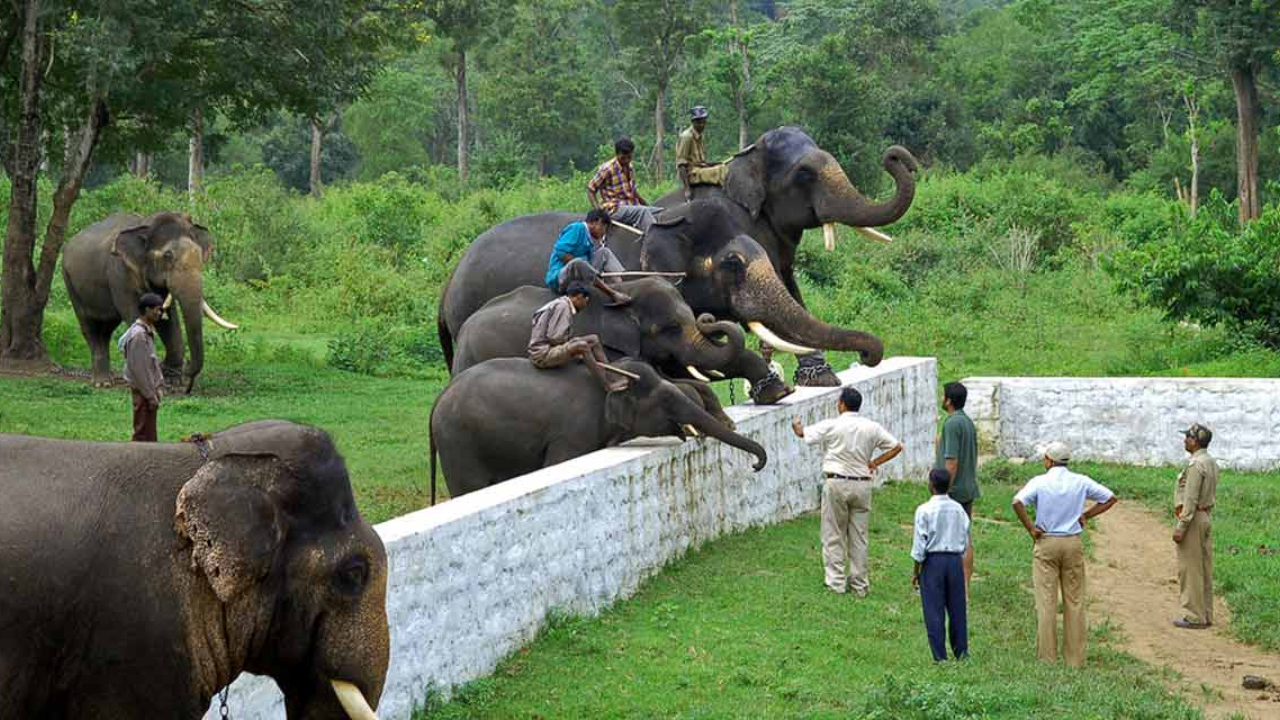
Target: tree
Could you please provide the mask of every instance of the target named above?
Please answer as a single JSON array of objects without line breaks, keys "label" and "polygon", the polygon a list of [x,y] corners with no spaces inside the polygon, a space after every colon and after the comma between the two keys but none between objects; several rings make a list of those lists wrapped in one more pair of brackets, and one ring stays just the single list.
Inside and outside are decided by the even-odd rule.
[{"label": "tree", "polygon": [[[281,106],[310,116],[353,95],[367,82],[378,48],[402,29],[394,5],[371,9],[341,0],[282,5],[256,0],[175,1],[121,0],[108,4],[63,0],[25,0],[3,9],[4,28],[22,28],[0,37],[0,99],[5,126],[15,120],[17,132],[0,134],[8,146],[1,150],[13,178],[0,299],[0,363],[46,364],[48,356],[41,337],[44,311],[72,210],[100,143],[110,151],[153,147],[189,123],[194,110],[213,108],[240,124],[254,123]],[[49,138],[63,138],[62,161],[49,219],[40,243],[38,265],[32,258],[37,249],[36,212],[40,138],[47,128]]]},{"label": "tree", "polygon": [[453,102],[450,96],[454,80],[446,77],[439,61],[440,42],[430,42],[407,56],[385,66],[374,79],[367,92],[344,112],[343,129],[360,151],[360,178],[374,179],[390,171],[426,166],[432,162],[452,162],[456,139]]}]

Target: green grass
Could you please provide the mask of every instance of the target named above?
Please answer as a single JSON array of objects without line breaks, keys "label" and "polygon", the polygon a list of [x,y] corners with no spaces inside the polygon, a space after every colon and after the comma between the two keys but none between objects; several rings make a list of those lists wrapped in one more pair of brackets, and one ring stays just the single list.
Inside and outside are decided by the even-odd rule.
[{"label": "green grass", "polygon": [[922,486],[898,484],[876,494],[870,532],[872,593],[866,600],[832,594],[823,589],[817,516],[743,533],[702,547],[646,583],[634,597],[591,619],[556,618],[533,644],[511,656],[491,677],[466,685],[448,704],[433,703],[416,717],[453,720],[488,718],[868,718],[918,719],[1063,717],[1179,720],[1201,717],[1200,712],[1166,690],[1164,676],[1111,647],[1112,627],[1092,627],[1087,668],[1079,671],[1036,662],[1034,652],[1034,605],[1030,590],[1030,547],[1009,508],[1013,485],[986,485],[980,511],[988,521],[974,523],[979,575],[974,581],[970,634],[972,657],[966,663],[933,664],[927,647],[918,597],[911,591],[910,524],[914,506],[925,499]]}]

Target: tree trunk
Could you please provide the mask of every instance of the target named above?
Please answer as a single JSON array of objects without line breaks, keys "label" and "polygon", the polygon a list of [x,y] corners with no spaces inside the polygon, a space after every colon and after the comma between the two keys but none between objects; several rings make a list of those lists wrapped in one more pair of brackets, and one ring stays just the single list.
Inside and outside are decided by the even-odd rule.
[{"label": "tree trunk", "polygon": [[1191,179],[1188,191],[1188,202],[1190,215],[1194,217],[1198,210],[1198,181],[1200,152],[1198,134],[1198,116],[1200,109],[1197,99],[1188,94],[1184,94],[1184,101],[1188,114],[1188,133],[1190,145]]},{"label": "tree trunk", "polygon": [[189,201],[193,206],[203,187],[204,167],[203,140],[204,123],[202,110],[198,108],[193,111],[191,133],[189,141],[189,176],[188,181]]},{"label": "tree trunk", "polygon": [[467,59],[465,49],[459,48],[459,54],[456,78],[457,82],[458,104],[457,108],[458,120],[458,133],[457,164],[460,181],[465,184],[468,180],[469,172],[468,120],[466,66]]},{"label": "tree trunk", "polygon": [[133,168],[134,175],[138,178],[144,179],[150,175],[151,170],[150,166],[151,162],[151,154],[140,151],[136,153]]},{"label": "tree trunk", "polygon": [[1239,218],[1241,225],[1260,217],[1260,202],[1258,192],[1258,150],[1256,68],[1252,65],[1232,69],[1231,76],[1236,98],[1238,118],[1237,131],[1237,155],[1238,177]]},{"label": "tree trunk", "polygon": [[[731,54],[735,52],[740,54],[741,70],[739,80],[734,89],[734,101],[739,123],[739,149],[746,148],[750,141],[747,101],[751,88],[749,55],[745,42],[736,38],[731,44],[730,50]],[[737,0],[733,0],[730,4],[730,15],[731,25],[735,33],[740,32],[746,32],[739,26],[738,5]]]},{"label": "tree trunk", "polygon": [[39,159],[41,83],[40,60],[42,49],[38,24],[40,0],[27,0],[20,9],[22,28],[18,126],[10,157],[10,202],[3,258],[3,280],[0,284],[0,364],[11,365],[45,364],[48,358],[41,336],[41,311],[36,302],[36,274],[32,259],[35,242],[37,215],[37,179]]},{"label": "tree trunk", "polygon": [[310,168],[309,186],[311,197],[322,198],[321,156],[323,132],[319,120],[312,118],[311,125]]},{"label": "tree trunk", "polygon": [[666,85],[658,88],[655,105],[655,137],[653,153],[653,175],[655,183],[661,183],[665,180],[664,165],[664,131],[665,99]]}]

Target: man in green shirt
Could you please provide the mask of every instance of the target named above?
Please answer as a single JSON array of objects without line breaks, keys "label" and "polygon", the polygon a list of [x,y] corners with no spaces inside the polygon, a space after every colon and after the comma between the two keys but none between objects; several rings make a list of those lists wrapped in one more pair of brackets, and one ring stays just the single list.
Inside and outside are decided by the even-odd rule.
[{"label": "man in green shirt", "polygon": [[[948,495],[962,506],[971,519],[973,502],[981,495],[976,476],[977,458],[977,435],[975,425],[963,410],[967,397],[967,388],[961,382],[949,382],[944,387],[943,409],[947,412],[937,444],[936,468],[947,470],[953,480]],[[973,539],[971,534],[963,559],[964,578],[967,597],[974,564]]]}]

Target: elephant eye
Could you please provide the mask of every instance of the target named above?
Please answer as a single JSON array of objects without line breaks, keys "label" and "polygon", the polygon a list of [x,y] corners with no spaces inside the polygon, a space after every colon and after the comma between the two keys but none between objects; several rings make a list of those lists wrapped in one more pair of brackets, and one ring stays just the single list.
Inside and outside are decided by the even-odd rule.
[{"label": "elephant eye", "polygon": [[334,578],[334,586],[341,593],[351,595],[359,594],[364,588],[368,580],[369,568],[367,559],[360,555],[356,555],[349,558],[342,563]]},{"label": "elephant eye", "polygon": [[811,184],[817,179],[817,175],[813,169],[803,166],[798,168],[795,175],[795,182],[799,184]]},{"label": "elephant eye", "polygon": [[734,253],[729,255],[722,260],[721,265],[724,269],[732,271],[738,271],[745,267],[745,262],[741,255]]}]

